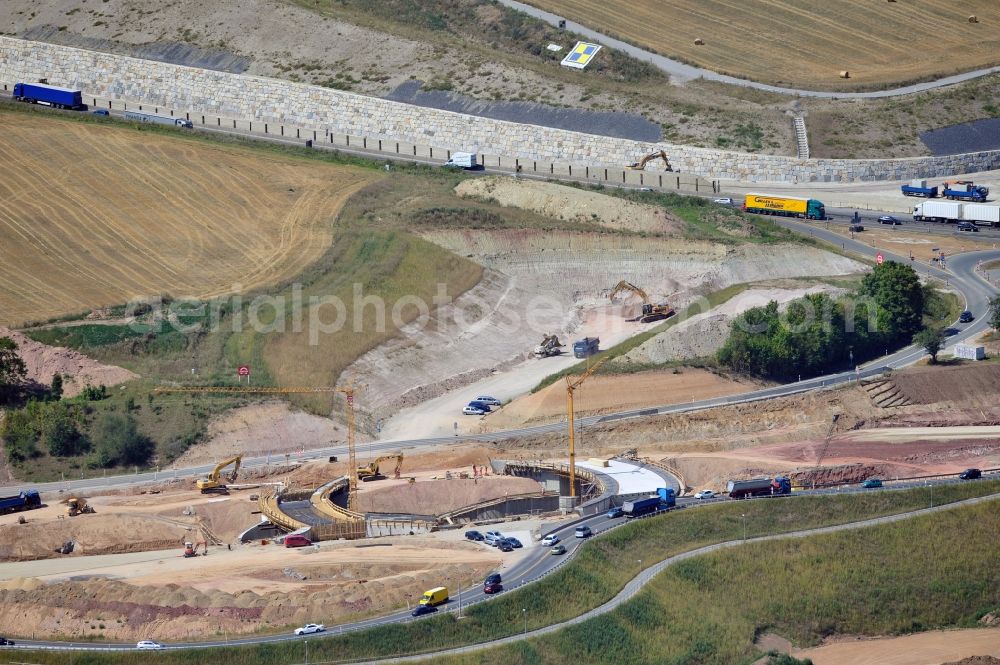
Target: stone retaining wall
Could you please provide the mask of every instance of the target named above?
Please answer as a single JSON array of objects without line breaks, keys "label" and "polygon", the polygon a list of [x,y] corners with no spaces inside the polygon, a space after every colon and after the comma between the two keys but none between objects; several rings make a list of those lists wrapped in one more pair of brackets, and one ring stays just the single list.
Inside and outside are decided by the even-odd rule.
[{"label": "stone retaining wall", "polygon": [[666,150],[675,170],[708,178],[744,181],[810,182],[898,180],[959,174],[1000,168],[1000,151],[934,157],[876,160],[797,159],[793,157],[748,154],[667,144],[652,144],[531,125],[512,123],[416,106],[319,87],[279,80],[194,68],[0,36],[0,84],[47,79],[52,85],[79,88],[88,96],[139,102],[189,113],[313,129],[329,134],[348,135],[455,151],[460,150],[500,156],[498,160],[541,162],[583,169],[618,169],[657,148]]}]

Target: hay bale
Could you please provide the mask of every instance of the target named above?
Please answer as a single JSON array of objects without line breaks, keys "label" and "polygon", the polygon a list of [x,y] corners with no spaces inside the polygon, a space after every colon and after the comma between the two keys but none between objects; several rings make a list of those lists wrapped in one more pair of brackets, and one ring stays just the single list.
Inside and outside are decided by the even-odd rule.
[{"label": "hay bale", "polygon": [[697,45],[703,45],[705,44],[704,40],[700,38],[697,38],[694,40],[694,44]]},{"label": "hay bale", "polygon": [[845,79],[851,78],[850,77],[849,71],[845,70],[843,70],[839,72],[839,77]]}]

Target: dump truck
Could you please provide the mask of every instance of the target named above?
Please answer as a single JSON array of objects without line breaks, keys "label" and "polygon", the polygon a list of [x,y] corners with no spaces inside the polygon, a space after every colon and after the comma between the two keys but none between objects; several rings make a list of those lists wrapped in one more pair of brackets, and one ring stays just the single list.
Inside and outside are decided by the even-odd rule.
[{"label": "dump truck", "polygon": [[657,491],[657,495],[661,503],[661,507],[666,508],[672,508],[676,506],[676,494],[673,488],[659,488]]},{"label": "dump truck", "polygon": [[193,128],[193,123],[187,119],[148,113],[131,111],[126,111],[122,114],[124,118],[131,121],[156,124],[169,125],[186,128]]},{"label": "dump truck", "polygon": [[756,214],[786,216],[819,220],[826,219],[824,204],[819,200],[787,197],[780,197],[757,194],[747,194],[742,207],[743,211]]},{"label": "dump truck", "polygon": [[92,506],[90,506],[85,498],[76,497],[72,497],[66,500],[66,512],[67,516],[72,517],[84,514],[92,514],[95,512]]},{"label": "dump truck", "polygon": [[43,84],[16,83],[13,90],[13,99],[19,101],[47,106],[60,109],[79,110],[86,110],[87,106],[82,102],[82,91],[73,89],[64,88]]},{"label": "dump truck", "polygon": [[922,197],[929,198],[934,198],[938,196],[938,186],[928,186],[926,180],[915,180],[910,181],[909,185],[901,185],[901,193],[906,196]]},{"label": "dump truck", "polygon": [[556,356],[561,354],[563,345],[556,335],[546,335],[538,346],[536,346],[533,353],[538,358]]},{"label": "dump truck", "polygon": [[230,484],[236,481],[242,460],[242,453],[241,453],[217,464],[207,478],[199,479],[195,484],[202,494],[213,493],[228,494],[228,487],[221,479],[222,470],[229,465],[234,465],[232,472],[226,478]]},{"label": "dump truck", "polygon": [[0,514],[4,514],[23,511],[41,507],[42,503],[38,491],[33,489],[22,491],[18,494],[4,497],[0,497]]},{"label": "dump truck", "polygon": [[672,488],[659,488],[657,495],[625,502],[621,508],[626,518],[632,518],[653,513],[660,511],[667,510],[676,506],[676,498]]},{"label": "dump truck", "polygon": [[978,186],[971,182],[966,181],[959,183],[945,183],[945,188],[942,195],[946,198],[952,200],[959,200],[975,202],[985,202],[989,193],[989,189],[983,186]]},{"label": "dump truck", "polygon": [[593,337],[587,337],[575,342],[573,346],[574,354],[575,358],[585,358],[597,353],[599,349],[599,338]]},{"label": "dump truck", "polygon": [[961,221],[963,205],[961,203],[949,201],[928,201],[917,204],[914,208],[913,217],[914,221],[927,221],[948,223]]},{"label": "dump truck", "polygon": [[745,498],[749,496],[764,496],[785,495],[791,493],[791,480],[786,477],[778,476],[773,479],[769,477],[738,481],[728,481],[726,493],[732,498]]}]

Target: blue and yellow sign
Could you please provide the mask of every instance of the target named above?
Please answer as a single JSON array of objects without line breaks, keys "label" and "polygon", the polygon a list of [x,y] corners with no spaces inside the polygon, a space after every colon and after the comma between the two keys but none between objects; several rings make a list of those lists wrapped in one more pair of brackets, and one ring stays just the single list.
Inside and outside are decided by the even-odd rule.
[{"label": "blue and yellow sign", "polygon": [[561,61],[561,65],[574,68],[581,69],[585,68],[602,47],[600,45],[583,42],[577,42],[575,46],[565,58]]}]

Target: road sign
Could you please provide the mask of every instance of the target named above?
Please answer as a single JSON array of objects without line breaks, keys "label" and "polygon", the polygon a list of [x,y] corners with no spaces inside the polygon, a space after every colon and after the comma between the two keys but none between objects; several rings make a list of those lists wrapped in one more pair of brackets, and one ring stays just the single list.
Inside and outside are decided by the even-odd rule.
[{"label": "road sign", "polygon": [[250,366],[246,365],[240,365],[237,372],[239,377],[249,377],[251,372],[250,370]]},{"label": "road sign", "polygon": [[884,261],[884,256],[880,253],[879,252],[876,256],[876,261],[878,265],[882,265]]}]

